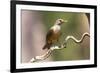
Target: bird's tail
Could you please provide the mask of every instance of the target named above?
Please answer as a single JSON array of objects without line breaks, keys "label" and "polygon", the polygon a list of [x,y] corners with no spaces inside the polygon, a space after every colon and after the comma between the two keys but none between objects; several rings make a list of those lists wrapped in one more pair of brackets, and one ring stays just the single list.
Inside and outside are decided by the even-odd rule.
[{"label": "bird's tail", "polygon": [[48,44],[48,43],[44,45],[42,49],[44,50],[45,49],[50,49],[50,48],[52,44]]}]

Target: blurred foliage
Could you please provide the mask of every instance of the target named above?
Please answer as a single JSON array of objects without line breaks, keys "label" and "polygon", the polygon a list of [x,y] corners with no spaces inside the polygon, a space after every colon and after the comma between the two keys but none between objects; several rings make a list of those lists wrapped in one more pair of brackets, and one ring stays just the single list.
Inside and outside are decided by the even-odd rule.
[{"label": "blurred foliage", "polygon": [[[80,25],[79,20],[81,21],[80,17],[79,19],[80,16],[86,14],[84,13],[66,12],[61,12],[47,11],[40,11],[40,14],[42,14],[42,18],[46,29],[47,31],[49,30],[51,26],[53,26],[56,20],[60,18],[66,20],[68,20],[68,22],[63,24],[61,27],[62,35],[60,38],[58,43],[57,43],[58,45],[60,41],[61,44],[68,35],[72,35],[78,39],[80,39],[82,35],[83,34],[79,28],[85,29],[83,28],[78,26]],[[79,44],[75,43],[73,40],[69,40],[67,43],[67,47],[62,49],[63,50],[57,50],[53,51],[52,57],[54,61],[59,61],[63,60],[61,61],[68,60],[76,60],[89,59],[89,55],[90,51],[88,46],[85,50],[84,52],[84,47]],[[85,57],[84,55],[87,50],[88,52],[86,53],[88,53]]]}]

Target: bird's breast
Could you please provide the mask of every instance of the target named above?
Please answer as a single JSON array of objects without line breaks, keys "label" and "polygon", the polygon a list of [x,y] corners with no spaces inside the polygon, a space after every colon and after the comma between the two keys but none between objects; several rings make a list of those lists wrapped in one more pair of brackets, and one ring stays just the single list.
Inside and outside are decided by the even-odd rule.
[{"label": "bird's breast", "polygon": [[56,26],[56,25],[51,28],[53,30],[52,35],[50,38],[53,42],[54,39],[54,41],[58,39],[60,35],[60,26]]},{"label": "bird's breast", "polygon": [[61,28],[59,25],[56,25],[52,27],[53,30],[56,35],[57,32],[58,34]]}]

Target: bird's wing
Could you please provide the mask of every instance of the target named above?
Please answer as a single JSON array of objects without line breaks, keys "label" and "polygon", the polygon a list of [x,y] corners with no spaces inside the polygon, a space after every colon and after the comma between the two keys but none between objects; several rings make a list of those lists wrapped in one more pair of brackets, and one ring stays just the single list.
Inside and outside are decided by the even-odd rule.
[{"label": "bird's wing", "polygon": [[50,39],[51,39],[51,38],[53,34],[53,30],[51,28],[47,33],[46,37],[46,41]]}]

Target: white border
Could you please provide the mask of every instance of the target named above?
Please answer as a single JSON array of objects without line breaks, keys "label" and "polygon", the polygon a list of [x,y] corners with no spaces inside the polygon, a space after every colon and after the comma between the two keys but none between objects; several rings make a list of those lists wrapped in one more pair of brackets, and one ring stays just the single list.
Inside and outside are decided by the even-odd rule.
[{"label": "white border", "polygon": [[[60,66],[64,66],[79,65],[94,64],[94,10],[92,9],[76,8],[63,7],[59,7],[45,6],[41,6],[31,5],[33,6],[29,5],[16,5],[16,67],[17,69],[24,68],[32,68],[47,67],[51,67]],[[21,34],[21,31],[20,33],[21,29],[21,9],[34,10],[49,11],[56,11],[71,12],[85,12],[90,13],[90,18],[91,16],[90,23],[90,37],[91,35],[90,40],[90,49],[91,47],[90,52],[90,60],[86,60],[74,61],[66,61],[60,62],[62,61],[58,62],[44,62],[40,63],[42,62],[36,63],[21,63],[21,36],[20,38]]]}]

